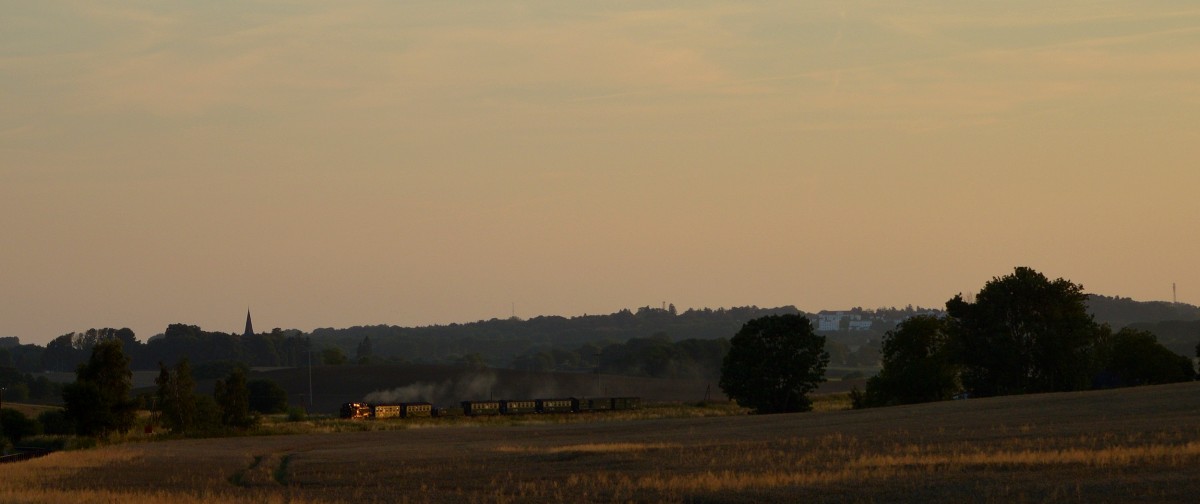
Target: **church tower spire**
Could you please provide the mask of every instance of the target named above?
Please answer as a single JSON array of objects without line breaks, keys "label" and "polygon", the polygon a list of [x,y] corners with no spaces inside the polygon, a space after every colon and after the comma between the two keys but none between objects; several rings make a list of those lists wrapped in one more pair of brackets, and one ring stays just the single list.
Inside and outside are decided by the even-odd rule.
[{"label": "church tower spire", "polygon": [[243,335],[244,337],[248,337],[253,335],[254,333],[251,318],[250,311],[248,308],[245,327],[245,331]]}]

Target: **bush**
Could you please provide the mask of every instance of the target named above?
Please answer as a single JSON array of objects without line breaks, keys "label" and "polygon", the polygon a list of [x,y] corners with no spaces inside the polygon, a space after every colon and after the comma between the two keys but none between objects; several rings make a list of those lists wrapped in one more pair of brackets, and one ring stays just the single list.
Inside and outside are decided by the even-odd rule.
[{"label": "bush", "polygon": [[281,413],[288,410],[287,397],[286,391],[274,381],[263,379],[257,379],[248,381],[247,386],[249,394],[249,411],[265,414]]},{"label": "bush", "polygon": [[8,385],[3,393],[5,400],[16,403],[29,401],[30,397],[30,387],[25,383],[13,383],[15,384]]},{"label": "bush", "polygon": [[49,450],[62,450],[67,448],[68,444],[72,437],[63,435],[38,435],[27,438],[22,441],[21,445],[27,447],[39,448]]},{"label": "bush", "polygon": [[287,411],[287,420],[291,422],[297,422],[305,420],[307,417],[307,415],[303,408],[299,407],[290,407]]},{"label": "bush", "polygon": [[22,438],[38,434],[39,424],[35,421],[26,417],[23,413],[14,409],[6,408],[0,411],[0,430],[5,438],[9,440],[14,445],[19,443]]},{"label": "bush", "polygon": [[40,423],[44,434],[51,435],[68,435],[73,433],[75,428],[74,424],[67,416],[63,410],[57,409],[44,411],[36,419]]},{"label": "bush", "polygon": [[197,394],[195,397],[196,410],[195,425],[196,430],[200,432],[214,432],[221,430],[221,409],[212,396],[201,394]]}]

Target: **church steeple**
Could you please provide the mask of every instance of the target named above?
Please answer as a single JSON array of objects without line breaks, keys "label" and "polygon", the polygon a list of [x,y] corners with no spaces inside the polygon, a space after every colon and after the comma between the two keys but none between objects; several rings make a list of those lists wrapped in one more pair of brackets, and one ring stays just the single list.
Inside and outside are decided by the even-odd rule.
[{"label": "church steeple", "polygon": [[248,337],[253,335],[254,333],[251,318],[250,311],[248,308],[245,327],[245,331],[243,335],[244,337]]}]

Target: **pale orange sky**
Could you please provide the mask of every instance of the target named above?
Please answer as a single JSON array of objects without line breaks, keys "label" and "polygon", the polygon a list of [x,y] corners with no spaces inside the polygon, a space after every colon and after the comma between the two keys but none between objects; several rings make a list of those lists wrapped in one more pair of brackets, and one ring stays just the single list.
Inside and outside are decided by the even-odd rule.
[{"label": "pale orange sky", "polygon": [[838,2],[324,2],[36,2],[0,0],[0,286],[0,334],[38,343],[92,327],[131,327],[143,341],[178,321],[217,331],[240,331],[248,306],[258,329],[435,324],[517,316],[597,314],[667,302],[683,308],[794,305],[803,310],[915,305],[936,306],[1022,264],[1082,284],[1088,292],[1170,301],[1173,281],[1183,302],[1200,303],[1200,6],[1188,1]]}]

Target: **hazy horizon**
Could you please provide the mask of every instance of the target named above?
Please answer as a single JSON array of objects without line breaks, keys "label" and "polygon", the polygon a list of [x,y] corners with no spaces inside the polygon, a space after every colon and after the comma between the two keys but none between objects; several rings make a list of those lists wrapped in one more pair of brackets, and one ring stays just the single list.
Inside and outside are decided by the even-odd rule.
[{"label": "hazy horizon", "polygon": [[1185,1],[844,2],[544,2],[241,1],[188,4],[0,1],[0,234],[0,334],[42,345],[58,335],[95,327],[130,327],[143,341],[175,322],[239,333],[248,307],[258,329],[441,324],[516,316],[603,314],[666,302],[680,308],[793,305],[802,310],[915,305],[935,307],[1021,265],[1082,284],[1088,293],[1158,300],[1200,303],[1200,197],[1200,6]]}]

